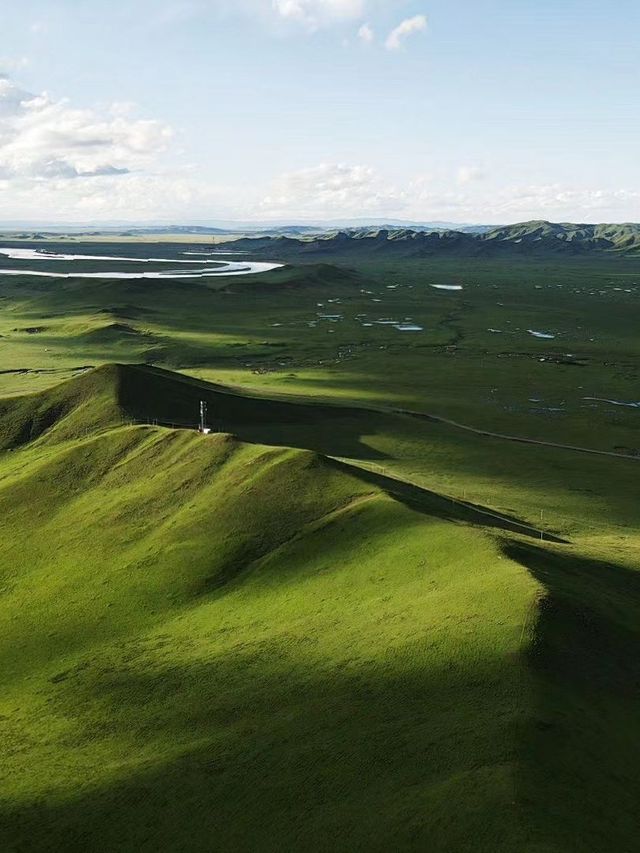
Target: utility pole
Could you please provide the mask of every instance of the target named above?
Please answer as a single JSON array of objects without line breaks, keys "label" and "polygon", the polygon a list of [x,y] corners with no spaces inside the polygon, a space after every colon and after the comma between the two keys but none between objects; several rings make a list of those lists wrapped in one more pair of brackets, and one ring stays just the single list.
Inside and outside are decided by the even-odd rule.
[{"label": "utility pole", "polygon": [[207,406],[206,402],[201,400],[200,403],[200,424],[199,431],[203,434],[205,434],[206,426]]}]

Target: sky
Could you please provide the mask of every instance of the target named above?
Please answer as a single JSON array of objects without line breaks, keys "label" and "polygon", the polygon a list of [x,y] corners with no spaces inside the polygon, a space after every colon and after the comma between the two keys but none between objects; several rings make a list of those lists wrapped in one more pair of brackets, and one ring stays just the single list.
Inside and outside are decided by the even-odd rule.
[{"label": "sky", "polygon": [[582,222],[640,221],[640,3],[636,0],[481,0],[107,0],[0,0],[0,221],[97,222],[120,221],[189,222],[218,220],[303,221],[359,218],[470,223],[505,223],[534,219]]}]

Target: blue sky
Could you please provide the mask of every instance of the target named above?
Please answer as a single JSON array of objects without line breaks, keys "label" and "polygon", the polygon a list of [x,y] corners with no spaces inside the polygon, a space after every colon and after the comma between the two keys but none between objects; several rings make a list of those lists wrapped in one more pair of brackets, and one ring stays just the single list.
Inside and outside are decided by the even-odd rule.
[{"label": "blue sky", "polygon": [[90,220],[319,219],[368,217],[469,222],[507,222],[533,218],[608,221],[640,220],[640,115],[639,2],[632,0],[606,4],[582,0],[429,0],[82,0],[23,0],[2,10],[0,105],[0,219]]}]

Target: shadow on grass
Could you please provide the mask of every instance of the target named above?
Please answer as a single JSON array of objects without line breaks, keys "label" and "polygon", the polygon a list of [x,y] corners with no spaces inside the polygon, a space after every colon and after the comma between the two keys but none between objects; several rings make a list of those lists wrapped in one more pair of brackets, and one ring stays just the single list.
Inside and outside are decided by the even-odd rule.
[{"label": "shadow on grass", "polygon": [[[411,509],[424,514],[446,520],[475,524],[510,531],[531,537],[540,538],[540,531],[515,517],[495,512],[489,508],[467,502],[456,500],[408,482],[385,476],[369,470],[335,460],[329,460],[333,465],[365,482],[376,486]],[[561,544],[568,544],[567,540],[545,533],[545,541]]]},{"label": "shadow on grass", "polygon": [[216,431],[231,433],[246,442],[306,449],[327,455],[350,456],[371,460],[382,459],[387,457],[365,443],[361,438],[373,429],[371,419],[356,409],[311,403],[295,403],[261,397],[254,397],[158,368],[132,365],[120,367],[119,400],[124,410],[136,419],[155,420],[162,424],[195,427],[198,421],[200,401],[205,400],[208,408],[208,422]]},{"label": "shadow on grass", "polygon": [[[388,657],[386,670],[355,658],[323,664],[309,656],[306,665],[286,647],[294,637],[214,658],[200,665],[148,667],[94,670],[84,669],[53,685],[50,707],[78,721],[77,735],[66,742],[69,757],[113,740],[117,757],[108,769],[114,781],[106,783],[101,764],[90,768],[85,788],[65,800],[47,799],[18,808],[0,807],[3,849],[15,851],[141,851],[412,850],[506,853],[523,849],[521,831],[512,803],[510,771],[512,740],[503,725],[513,699],[517,667],[508,664],[496,669],[478,662],[472,670],[459,666],[429,670],[404,650]],[[495,715],[495,702],[501,702],[503,715]]]},{"label": "shadow on grass", "polygon": [[640,574],[622,566],[598,562],[573,555],[561,554],[520,543],[512,543],[505,549],[507,556],[525,566],[547,591],[541,602],[529,658],[537,689],[536,716],[524,737],[522,774],[518,791],[533,820],[539,838],[555,844],[554,850],[624,853],[638,848],[640,821]]}]

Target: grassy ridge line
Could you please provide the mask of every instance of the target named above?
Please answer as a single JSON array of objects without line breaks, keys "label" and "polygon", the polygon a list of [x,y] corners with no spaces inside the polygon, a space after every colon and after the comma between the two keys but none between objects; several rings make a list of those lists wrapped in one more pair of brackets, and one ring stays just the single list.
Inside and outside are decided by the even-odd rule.
[{"label": "grassy ridge line", "polygon": [[[101,430],[114,428],[119,424],[159,425],[171,428],[194,428],[187,422],[165,421],[155,418],[142,420],[129,417],[121,396],[130,377],[145,372],[144,368],[135,368],[116,365],[111,367],[105,366],[77,380],[69,387],[66,383],[40,395],[35,399],[24,397],[6,401],[5,414],[9,414],[9,436],[13,435],[15,442],[26,442],[33,437],[38,441],[47,441],[48,432],[58,440],[80,440],[86,435],[93,436]],[[410,502],[428,503],[431,510],[435,510],[434,502],[448,502],[451,506],[463,510],[462,519],[486,524],[488,519],[506,529],[526,535],[539,537],[542,531],[517,519],[508,517],[424,488],[406,478],[396,477],[381,480],[375,484],[389,493],[393,492],[397,483],[402,482],[413,487],[413,494],[409,496]],[[145,369],[156,379],[160,373],[168,382],[167,391],[180,385],[183,381],[181,376],[154,369]],[[216,393],[236,397],[243,400],[245,396],[216,386]],[[358,466],[352,466],[349,473],[361,476]],[[0,420],[0,432],[7,434],[7,425]],[[293,405],[301,412],[306,406],[299,401]],[[549,534],[550,540],[560,542],[566,541]],[[325,458],[342,458],[335,455],[321,454]],[[270,441],[277,446],[285,446],[282,441]],[[256,398],[267,404],[272,401],[265,398]],[[338,411],[345,412],[346,406],[337,406]],[[114,399],[110,398],[109,390],[113,391]],[[264,412],[259,412],[262,421],[265,416]]]},{"label": "grassy ridge line", "polygon": [[[482,507],[476,504],[447,495],[441,494],[428,489],[405,476],[401,477],[394,474],[390,474],[380,466],[376,466],[372,463],[360,462],[356,463],[352,460],[332,457],[348,468],[364,470],[375,473],[379,481],[387,484],[386,492],[398,498],[401,494],[390,484],[395,483],[402,487],[409,487],[420,495],[436,501],[442,501],[464,511],[463,519],[487,524],[486,519],[490,519],[491,526],[497,526],[509,531],[522,534],[526,536],[557,544],[570,544],[569,540],[565,539],[519,520]],[[410,502],[412,497],[408,496]],[[496,520],[499,524],[495,525]]]},{"label": "grassy ridge line", "polygon": [[[395,414],[424,419],[478,435],[507,441],[553,448],[561,450],[636,461],[640,461],[640,457],[619,453],[517,436],[490,431],[457,422],[435,414],[391,406],[360,406],[356,401],[336,402],[283,394],[261,394],[252,389],[244,389],[240,386],[229,386],[217,383],[211,383],[180,373],[179,376],[199,388],[213,390],[220,394],[274,402],[278,401],[307,406],[352,410],[360,412],[373,412],[383,414]],[[176,374],[160,368],[143,365],[135,365],[136,369],[156,373],[162,373],[176,379]],[[165,424],[171,426],[170,421]]]},{"label": "grassy ridge line", "polygon": [[[540,453],[547,455],[541,467],[526,443],[511,443],[515,451],[504,454],[505,443],[487,436],[486,441],[495,443],[485,451],[473,432],[453,430],[447,425],[389,410],[301,401],[251,394],[151,367],[112,365],[103,367],[42,393],[5,401],[5,410],[0,408],[0,445],[7,447],[34,440],[48,445],[92,435],[96,430],[134,422],[194,428],[200,399],[207,399],[216,431],[232,433],[248,443],[311,449],[323,456],[359,462],[388,461],[399,478],[423,486],[439,495],[454,496],[464,514],[467,497],[458,486],[462,482],[474,492],[473,505],[492,508],[495,515],[522,526],[520,533],[541,532],[536,521],[541,506],[549,508],[551,518],[576,519],[557,529],[572,540],[584,533],[585,512],[590,513],[597,529],[614,500],[624,514],[622,528],[629,526],[633,517],[632,503],[623,503],[623,495],[635,492],[627,464],[619,471],[617,489],[601,487],[605,455],[591,454],[592,463],[584,465],[575,452],[558,459],[567,472],[563,477],[554,472],[554,459],[563,449],[540,446]],[[480,480],[468,480],[469,464],[480,466]],[[484,514],[475,520],[485,524],[499,520]],[[587,496],[566,502],[570,492]],[[528,488],[513,475],[520,470]],[[421,421],[434,424],[427,429],[417,426]],[[50,413],[60,413],[59,421]],[[467,434],[471,440],[457,438]],[[420,471],[417,480],[411,474]]]}]

